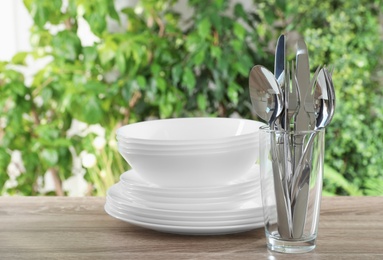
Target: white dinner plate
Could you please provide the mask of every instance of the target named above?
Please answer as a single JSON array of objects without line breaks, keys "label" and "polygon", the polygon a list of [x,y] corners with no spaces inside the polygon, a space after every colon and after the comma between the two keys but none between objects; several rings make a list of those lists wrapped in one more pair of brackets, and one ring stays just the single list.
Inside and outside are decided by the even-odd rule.
[{"label": "white dinner plate", "polygon": [[195,211],[200,211],[223,210],[240,209],[243,203],[247,201],[255,200],[259,197],[257,193],[252,194],[248,194],[240,199],[234,200],[229,200],[227,201],[221,200],[217,202],[199,203],[188,203],[186,200],[183,204],[181,200],[177,200],[178,203],[162,202],[155,202],[148,200],[144,200],[137,196],[133,196],[125,191],[121,186],[119,182],[110,188],[109,193],[115,191],[115,197],[118,197],[120,200],[129,202],[130,203],[134,203],[145,206],[151,208],[170,210]]},{"label": "white dinner plate", "polygon": [[187,205],[194,204],[198,204],[202,205],[206,204],[223,203],[229,204],[230,203],[237,203],[245,200],[249,200],[261,193],[259,187],[255,186],[252,188],[241,191],[237,194],[235,193],[223,196],[209,197],[181,197],[176,195],[171,197],[167,196],[162,196],[154,194],[149,194],[145,192],[138,192],[134,190],[130,189],[125,189],[121,183],[115,184],[120,186],[121,194],[126,197],[134,199],[142,200],[144,205],[146,201],[147,202],[154,203],[179,204]]},{"label": "white dinner plate", "polygon": [[201,227],[218,226],[228,226],[239,225],[252,224],[263,221],[263,216],[257,217],[249,217],[230,220],[219,220],[215,219],[205,220],[184,220],[182,219],[170,220],[158,218],[151,216],[145,216],[139,213],[133,213],[135,212],[120,209],[113,204],[107,201],[105,207],[111,212],[122,215],[130,219],[143,222],[155,224],[177,226]]},{"label": "white dinner plate", "polygon": [[257,222],[249,224],[237,225],[212,226],[192,226],[194,227],[186,226],[166,225],[156,224],[148,222],[134,220],[130,218],[123,214],[120,214],[112,210],[105,206],[105,211],[111,216],[134,225],[162,232],[178,234],[191,235],[218,235],[235,233],[247,231],[265,226],[263,222]]},{"label": "white dinner plate", "polygon": [[197,214],[190,214],[190,211],[182,212],[167,211],[155,209],[135,207],[136,206],[126,204],[122,204],[117,201],[113,198],[107,195],[106,202],[107,203],[117,210],[125,212],[129,212],[139,216],[165,220],[184,221],[225,221],[242,219],[251,218],[262,218],[263,214],[263,210],[262,207],[246,211],[241,211],[236,214],[232,212],[229,215],[224,212],[220,212],[215,214],[203,214],[206,212],[200,212]]},{"label": "white dinner plate", "polygon": [[210,209],[206,210],[181,210],[159,209],[155,209],[141,204],[136,201],[122,195],[120,189],[117,185],[113,185],[107,192],[107,197],[111,198],[115,202],[124,207],[133,207],[137,209],[151,213],[155,212],[160,213],[171,214],[177,216],[181,215],[184,216],[201,216],[234,215],[243,215],[252,214],[257,211],[262,210],[262,202],[260,196],[257,197],[253,200],[247,201],[243,201],[239,207],[235,209],[223,210],[214,210]]},{"label": "white dinner plate", "polygon": [[143,189],[132,186],[127,186],[124,182],[120,181],[121,187],[124,191],[135,196],[141,197],[141,198],[150,200],[153,197],[157,198],[157,200],[176,199],[195,200],[212,200],[228,197],[240,196],[251,191],[255,191],[257,193],[261,193],[260,186],[260,182],[248,183],[250,184],[237,189],[232,189],[216,192],[176,192],[178,191],[170,192],[163,192],[156,189]]}]

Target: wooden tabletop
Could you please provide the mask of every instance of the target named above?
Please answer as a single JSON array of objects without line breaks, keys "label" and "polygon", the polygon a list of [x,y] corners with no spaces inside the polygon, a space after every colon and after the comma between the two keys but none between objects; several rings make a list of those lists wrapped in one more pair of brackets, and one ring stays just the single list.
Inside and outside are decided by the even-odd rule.
[{"label": "wooden tabletop", "polygon": [[217,236],[185,236],[162,233],[141,228],[113,218],[106,214],[103,209],[105,199],[98,197],[72,198],[65,197],[0,197],[0,259],[170,259],[277,259],[383,259],[383,197],[323,197],[322,202],[317,248],[312,252],[304,254],[288,255],[267,251],[263,228],[237,234]]}]

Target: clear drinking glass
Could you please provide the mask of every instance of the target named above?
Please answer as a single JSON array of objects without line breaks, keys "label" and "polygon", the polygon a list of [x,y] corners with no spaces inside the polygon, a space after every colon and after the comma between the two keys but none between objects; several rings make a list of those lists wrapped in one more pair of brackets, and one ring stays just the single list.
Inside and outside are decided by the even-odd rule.
[{"label": "clear drinking glass", "polygon": [[288,253],[298,253],[309,252],[315,248],[318,228],[323,176],[324,148],[324,143],[325,129],[300,132],[290,132],[271,130],[267,127],[261,127],[260,136],[260,163],[262,196],[264,211],[265,230],[268,248],[274,251]]}]

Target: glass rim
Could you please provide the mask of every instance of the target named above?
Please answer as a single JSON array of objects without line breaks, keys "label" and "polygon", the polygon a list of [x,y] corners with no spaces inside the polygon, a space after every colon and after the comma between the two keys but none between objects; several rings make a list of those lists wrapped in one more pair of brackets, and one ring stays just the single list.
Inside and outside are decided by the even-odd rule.
[{"label": "glass rim", "polygon": [[277,130],[271,130],[269,125],[259,126],[259,130],[263,132],[270,133],[288,134],[295,134],[293,135],[302,134],[320,133],[324,133],[325,132],[325,128],[310,130],[299,131],[295,131]]}]

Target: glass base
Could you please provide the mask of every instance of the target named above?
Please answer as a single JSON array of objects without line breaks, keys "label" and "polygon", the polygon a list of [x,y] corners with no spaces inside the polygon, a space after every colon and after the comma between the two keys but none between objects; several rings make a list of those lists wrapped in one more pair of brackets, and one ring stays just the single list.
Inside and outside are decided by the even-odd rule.
[{"label": "glass base", "polygon": [[316,245],[316,240],[315,238],[304,240],[287,240],[277,239],[271,236],[270,235],[267,239],[267,247],[271,250],[276,252],[285,253],[306,253],[311,251],[315,249]]}]

